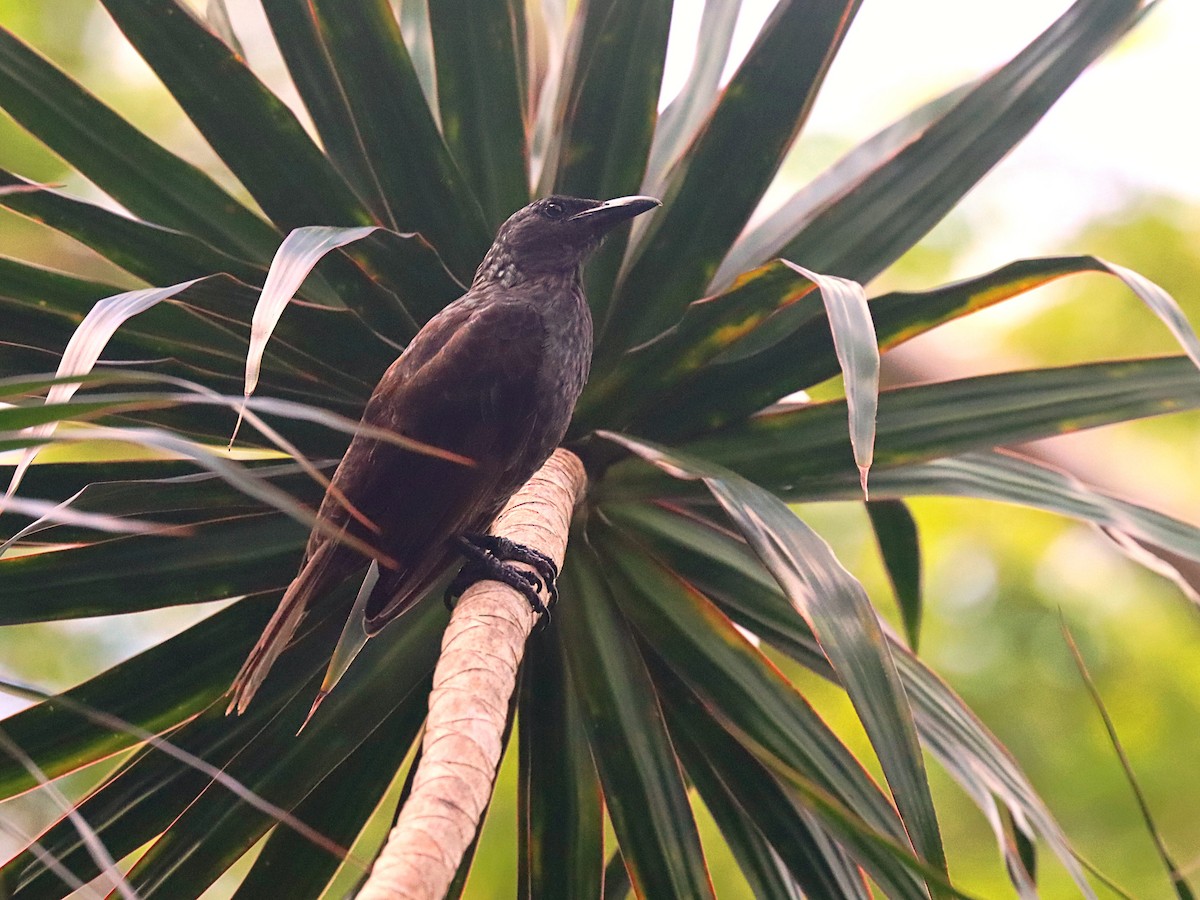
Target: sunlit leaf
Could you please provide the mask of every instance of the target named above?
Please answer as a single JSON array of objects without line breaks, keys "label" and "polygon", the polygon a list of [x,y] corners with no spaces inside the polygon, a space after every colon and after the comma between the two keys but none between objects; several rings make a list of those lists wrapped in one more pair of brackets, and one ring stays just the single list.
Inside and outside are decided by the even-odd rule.
[{"label": "sunlit leaf", "polygon": [[779,254],[789,239],[820,209],[832,202],[875,168],[901,150],[962,99],[976,82],[969,82],[915,109],[860,144],[794,194],[766,219],[750,228],[740,237],[720,265],[708,290],[724,290],[739,274]]},{"label": "sunlit leaf", "polygon": [[[56,374],[60,377],[89,373],[111,337],[124,321],[162,301],[179,293],[194,284],[196,279],[162,288],[151,288],[123,293],[98,301],[78,327],[64,350]],[[13,474],[5,494],[6,498],[14,493],[21,482],[24,472],[36,457],[37,449],[31,448],[24,453]],[[60,403],[70,399],[78,388],[78,384],[62,383],[51,388],[47,396],[47,404]],[[46,437],[54,433],[56,422],[36,426],[35,436]]]}]

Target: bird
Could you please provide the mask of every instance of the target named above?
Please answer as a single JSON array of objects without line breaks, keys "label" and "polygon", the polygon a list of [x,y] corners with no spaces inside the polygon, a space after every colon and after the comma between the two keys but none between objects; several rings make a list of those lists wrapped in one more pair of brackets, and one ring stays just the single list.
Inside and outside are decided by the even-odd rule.
[{"label": "bird", "polygon": [[[536,588],[544,585],[553,600],[554,562],[532,550],[485,533],[509,498],[540,468],[563,438],[590,370],[593,337],[591,316],[582,281],[582,265],[611,229],[662,204],[656,198],[637,195],[603,201],[555,195],[538,199],[512,214],[500,227],[468,290],[427,322],[383,375],[366,404],[361,423],[327,488],[298,571],[231,686],[228,712],[243,713],[314,603],[372,560],[338,536],[346,532],[377,551],[378,579],[356,611],[367,636],[374,635],[414,605],[461,555],[467,560],[447,596],[485,578],[504,581],[522,592],[539,615],[547,612]],[[380,428],[469,459],[470,465],[404,448],[370,433]],[[535,566],[537,575],[506,564],[517,559]]]}]

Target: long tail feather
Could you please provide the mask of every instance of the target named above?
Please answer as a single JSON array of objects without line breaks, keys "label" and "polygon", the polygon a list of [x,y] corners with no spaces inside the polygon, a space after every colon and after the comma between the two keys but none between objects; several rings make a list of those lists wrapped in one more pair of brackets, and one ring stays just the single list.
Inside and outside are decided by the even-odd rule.
[{"label": "long tail feather", "polygon": [[277,609],[229,689],[232,696],[226,711],[227,716],[235,710],[239,715],[243,713],[266,677],[270,669],[291,640],[303,619],[311,601],[327,584],[332,557],[341,549],[336,541],[328,541],[319,547],[288,587]]}]

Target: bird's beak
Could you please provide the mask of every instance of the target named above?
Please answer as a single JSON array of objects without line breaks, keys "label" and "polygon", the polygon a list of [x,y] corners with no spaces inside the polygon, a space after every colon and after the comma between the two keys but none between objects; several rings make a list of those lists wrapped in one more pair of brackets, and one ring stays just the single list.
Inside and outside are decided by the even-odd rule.
[{"label": "bird's beak", "polygon": [[623,222],[662,205],[658,199],[647,196],[634,195],[609,200],[591,208],[575,214],[571,217],[571,221],[585,221],[599,232],[605,232]]}]

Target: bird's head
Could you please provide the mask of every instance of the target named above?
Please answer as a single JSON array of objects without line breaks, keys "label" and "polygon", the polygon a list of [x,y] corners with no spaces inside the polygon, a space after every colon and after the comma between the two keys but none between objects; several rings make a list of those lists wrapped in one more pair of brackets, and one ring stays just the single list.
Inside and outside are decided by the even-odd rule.
[{"label": "bird's head", "polygon": [[501,227],[476,276],[504,282],[548,275],[574,273],[610,230],[642,213],[661,205],[657,199],[645,196],[630,196],[604,201],[554,195],[537,200],[512,214]]}]

